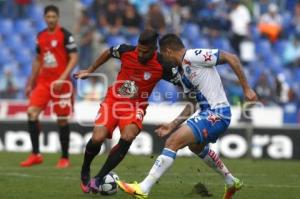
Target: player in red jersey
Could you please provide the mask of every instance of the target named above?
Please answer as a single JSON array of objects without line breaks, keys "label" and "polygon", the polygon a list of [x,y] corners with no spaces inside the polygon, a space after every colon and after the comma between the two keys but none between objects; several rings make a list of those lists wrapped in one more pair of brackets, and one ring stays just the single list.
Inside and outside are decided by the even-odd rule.
[{"label": "player in red jersey", "polygon": [[[142,127],[142,121],[148,105],[148,99],[154,87],[159,80],[164,79],[171,82],[176,81],[177,73],[176,68],[169,67],[162,64],[162,56],[156,51],[158,34],[151,30],[146,30],[139,36],[139,41],[137,46],[131,46],[124,44],[108,49],[100,55],[93,65],[86,70],[80,71],[75,74],[75,78],[83,79],[88,77],[92,73],[101,65],[113,57],[121,60],[121,67],[116,82],[108,88],[107,94],[104,100],[101,104],[96,120],[92,138],[87,142],[81,174],[81,185],[82,191],[87,193],[90,191],[97,192],[100,183],[104,176],[117,166],[125,156],[130,147],[132,142],[139,133]],[[99,153],[102,144],[106,138],[111,138],[114,130],[118,125],[120,129],[121,137],[118,143],[110,152],[106,161],[100,171],[94,178],[90,180],[90,165],[95,156]]]},{"label": "player in red jersey", "polygon": [[58,22],[59,18],[59,10],[56,6],[50,5],[44,8],[44,18],[47,24],[47,28],[39,33],[36,40],[37,44],[37,55],[33,64],[32,73],[26,88],[26,94],[29,98],[29,106],[27,111],[28,115],[28,131],[29,131],[32,144],[32,154],[24,161],[20,165],[24,167],[28,167],[33,165],[42,163],[43,159],[39,150],[39,135],[40,131],[38,119],[41,112],[51,100],[51,107],[58,117],[57,118],[57,123],[59,128],[61,148],[62,148],[62,155],[57,164],[57,168],[64,168],[69,166],[69,160],[68,155],[70,128],[69,127],[67,117],[71,114],[73,107],[73,87],[70,78],[70,73],[76,64],[77,62],[77,48],[73,36],[65,29],[59,26]]}]

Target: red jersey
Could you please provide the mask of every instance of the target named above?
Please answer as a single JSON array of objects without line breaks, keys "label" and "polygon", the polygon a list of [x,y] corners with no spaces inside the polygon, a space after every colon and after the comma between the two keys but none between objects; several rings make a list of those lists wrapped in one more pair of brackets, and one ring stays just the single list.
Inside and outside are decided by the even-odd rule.
[{"label": "red jersey", "polygon": [[38,34],[36,42],[37,44],[36,50],[39,55],[41,66],[40,72],[38,77],[38,81],[49,82],[53,82],[51,81],[57,80],[64,71],[65,70],[69,60],[69,53],[77,52],[77,47],[74,38],[70,32],[63,28],[57,25],[54,32],[50,32],[46,29],[42,31]]},{"label": "red jersey", "polygon": [[116,47],[110,47],[110,52],[112,56],[121,60],[121,68],[119,72],[117,77],[117,81],[108,89],[107,95],[116,99],[124,101],[139,102],[147,102],[150,95],[157,82],[162,79],[172,82],[174,82],[177,77],[178,79],[177,73],[178,74],[176,67],[173,67],[163,64],[162,56],[157,52],[155,52],[153,57],[145,64],[141,64],[138,60],[138,51],[136,46],[131,46],[124,44]]}]

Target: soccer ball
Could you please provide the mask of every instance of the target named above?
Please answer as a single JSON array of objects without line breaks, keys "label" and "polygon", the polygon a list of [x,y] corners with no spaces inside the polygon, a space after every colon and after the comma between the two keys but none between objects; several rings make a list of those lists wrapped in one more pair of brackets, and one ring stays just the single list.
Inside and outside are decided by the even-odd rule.
[{"label": "soccer ball", "polygon": [[119,180],[119,178],[117,174],[113,172],[111,172],[104,177],[102,182],[99,187],[100,194],[105,195],[112,195],[118,192],[118,187],[116,181],[117,180]]}]

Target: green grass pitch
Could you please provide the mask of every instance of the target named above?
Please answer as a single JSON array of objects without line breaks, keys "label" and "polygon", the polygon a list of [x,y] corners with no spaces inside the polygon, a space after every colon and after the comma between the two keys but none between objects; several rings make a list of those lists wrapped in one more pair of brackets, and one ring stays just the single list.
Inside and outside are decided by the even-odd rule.
[{"label": "green grass pitch", "polygon": [[[108,198],[125,199],[130,197],[120,191],[115,195],[111,196],[103,196],[91,194],[82,194],[79,185],[79,177],[80,167],[82,160],[82,155],[71,155],[72,164],[71,168],[63,170],[56,169],[54,166],[59,156],[58,154],[48,154],[44,155],[44,164],[28,168],[22,168],[18,166],[19,162],[25,158],[29,154],[21,153],[10,153],[2,152],[0,155],[0,199],[69,199]],[[235,199],[300,199],[300,161],[270,160],[251,160],[247,159],[231,160],[225,159],[227,165],[236,176],[243,180],[245,185],[241,191],[236,194]],[[203,198],[194,190],[194,185],[200,182],[204,183],[213,196],[204,198],[213,199],[221,199],[223,193],[224,187],[222,178],[205,165],[197,157],[189,158],[178,157],[172,168],[154,187],[149,198],[156,199],[196,199]],[[118,168],[114,170],[121,178],[129,182],[135,180],[140,181],[147,174],[155,159],[148,156],[127,156]],[[94,175],[100,167],[107,154],[98,157],[93,163],[92,171]]]}]

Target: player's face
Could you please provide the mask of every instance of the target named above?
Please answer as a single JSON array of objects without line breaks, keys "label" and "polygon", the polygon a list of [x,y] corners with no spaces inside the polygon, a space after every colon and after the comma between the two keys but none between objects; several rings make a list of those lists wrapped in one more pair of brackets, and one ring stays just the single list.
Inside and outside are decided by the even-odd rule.
[{"label": "player's face", "polygon": [[161,48],[161,51],[160,51],[163,57],[163,58],[166,62],[178,65],[176,57],[174,55],[175,53],[171,50],[167,48],[167,49],[162,50]]},{"label": "player's face", "polygon": [[59,16],[57,15],[58,14],[52,11],[48,11],[44,16],[45,22],[46,22],[49,29],[54,29],[56,26],[58,22]]},{"label": "player's face", "polygon": [[152,58],[154,53],[156,49],[155,47],[151,46],[144,45],[140,44],[139,43],[137,47],[138,49],[138,60],[141,64],[145,64]]}]

